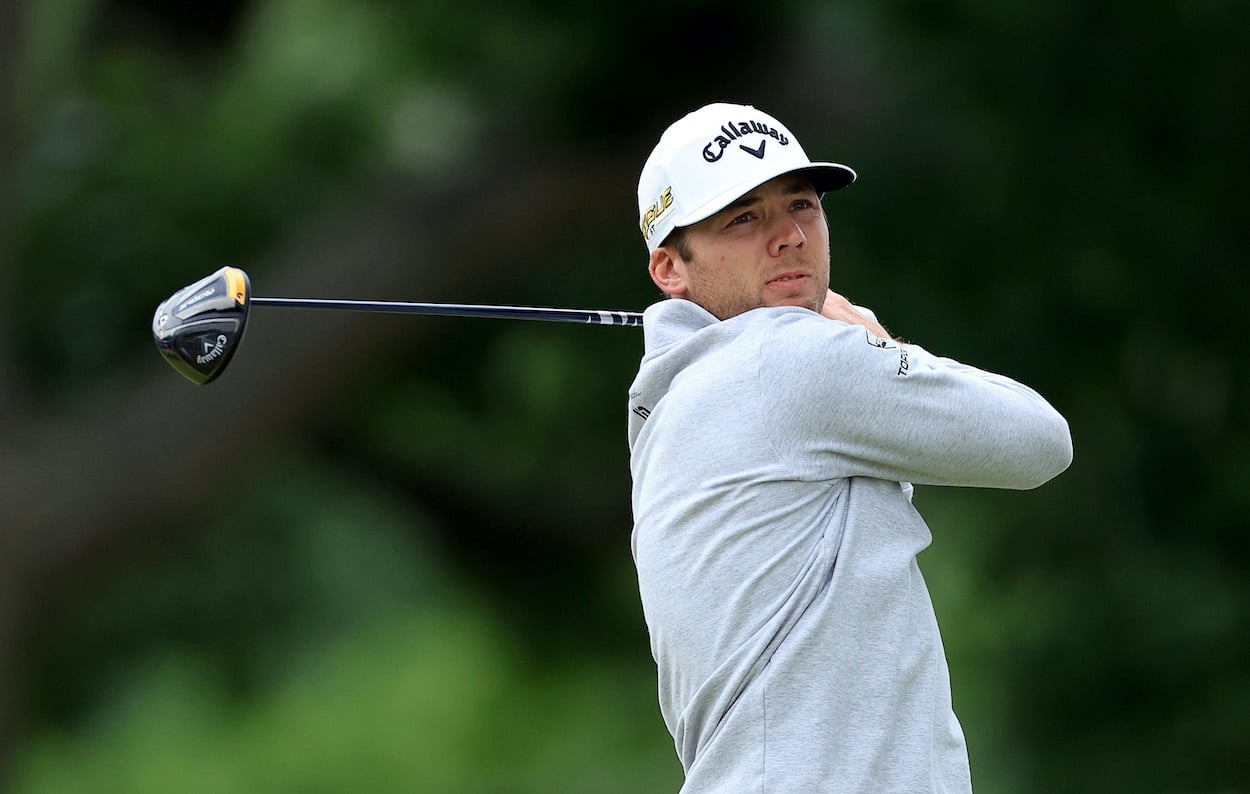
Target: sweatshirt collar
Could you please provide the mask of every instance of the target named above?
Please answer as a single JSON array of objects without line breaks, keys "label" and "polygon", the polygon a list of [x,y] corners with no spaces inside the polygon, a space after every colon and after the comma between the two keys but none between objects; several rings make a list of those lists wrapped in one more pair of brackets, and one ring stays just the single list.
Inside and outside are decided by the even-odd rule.
[{"label": "sweatshirt collar", "polygon": [[650,351],[659,350],[681,341],[689,335],[719,322],[715,316],[699,305],[691,301],[683,299],[664,299],[645,309],[643,323],[645,350]]}]

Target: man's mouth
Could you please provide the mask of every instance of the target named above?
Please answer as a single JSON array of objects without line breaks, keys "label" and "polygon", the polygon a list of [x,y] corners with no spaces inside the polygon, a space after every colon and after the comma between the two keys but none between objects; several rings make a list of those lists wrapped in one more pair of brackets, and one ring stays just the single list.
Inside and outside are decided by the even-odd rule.
[{"label": "man's mouth", "polygon": [[805,274],[799,273],[790,273],[784,274],[767,282],[768,286],[792,284],[810,277]]}]

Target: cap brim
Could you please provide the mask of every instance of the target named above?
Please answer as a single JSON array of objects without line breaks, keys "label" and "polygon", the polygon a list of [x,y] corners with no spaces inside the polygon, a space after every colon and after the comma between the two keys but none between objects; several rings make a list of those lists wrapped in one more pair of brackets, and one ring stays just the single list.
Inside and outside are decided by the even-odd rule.
[{"label": "cap brim", "polygon": [[850,167],[835,163],[814,163],[812,167],[805,168],[798,171],[809,179],[818,192],[823,193],[834,191],[848,186],[856,180],[857,176],[856,172]]},{"label": "cap brim", "polygon": [[825,162],[818,162],[788,171],[784,171],[762,180],[753,179],[730,188],[675,220],[674,229],[695,224],[712,216],[739,198],[765,182],[787,174],[800,174],[809,180],[820,195],[846,187],[856,180],[857,174],[851,167],[840,164]]}]

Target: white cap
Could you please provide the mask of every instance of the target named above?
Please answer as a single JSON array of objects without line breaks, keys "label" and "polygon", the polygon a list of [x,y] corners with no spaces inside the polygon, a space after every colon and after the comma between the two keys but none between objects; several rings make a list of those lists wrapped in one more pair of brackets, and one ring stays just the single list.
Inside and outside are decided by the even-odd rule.
[{"label": "white cap", "polygon": [[811,161],[790,131],[775,118],[749,105],[714,103],[695,110],[670,126],[663,134],[643,167],[638,188],[640,229],[650,251],[657,249],[675,228],[690,225],[710,217],[746,193],[777,176],[794,172],[803,172],[820,194],[847,186],[857,178],[853,169],[841,164]]}]

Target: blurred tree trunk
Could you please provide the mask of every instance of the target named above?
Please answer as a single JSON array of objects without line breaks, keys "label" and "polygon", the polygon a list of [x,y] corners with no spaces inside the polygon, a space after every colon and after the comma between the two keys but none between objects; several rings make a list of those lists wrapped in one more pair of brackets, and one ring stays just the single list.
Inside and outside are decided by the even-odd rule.
[{"label": "blurred tree trunk", "polygon": [[15,70],[18,57],[19,26],[22,3],[14,1],[0,4],[0,427],[8,427],[15,423],[19,413],[20,391],[16,382],[12,351],[13,344],[12,279],[11,247],[9,237],[12,224],[14,168],[17,134],[14,115]]},{"label": "blurred tree trunk", "polygon": [[[9,231],[11,227],[13,171],[16,132],[14,128],[13,100],[21,2],[14,0],[0,4],[0,429],[17,426],[19,393],[14,377],[11,325],[13,319],[11,288],[12,269],[10,257]],[[15,708],[10,682],[14,680],[15,645],[19,587],[17,561],[8,549],[8,521],[0,525],[0,782],[4,779],[7,769],[5,748],[11,745]]]},{"label": "blurred tree trunk", "polygon": [[[296,434],[342,393],[339,385],[363,377],[391,352],[421,344],[428,323],[368,321],[360,314],[267,311],[250,322],[247,339],[223,378],[207,387],[192,386],[167,367],[153,349],[150,363],[117,380],[116,388],[85,396],[75,416],[57,416],[55,424],[30,426],[0,449],[0,502],[6,510],[0,552],[0,719],[7,727],[0,750],[0,768],[13,751],[18,710],[11,687],[23,677],[17,666],[23,633],[56,598],[56,583],[72,582],[84,558],[110,548],[153,545],[207,513],[229,514],[233,485],[252,451],[271,447]],[[468,301],[518,259],[559,243],[569,225],[629,222],[629,168],[608,156],[572,164],[566,151],[519,155],[457,178],[452,188],[435,191],[387,190],[362,212],[298,238],[264,265],[264,293]],[[602,200],[600,196],[622,194],[619,204]]]}]

